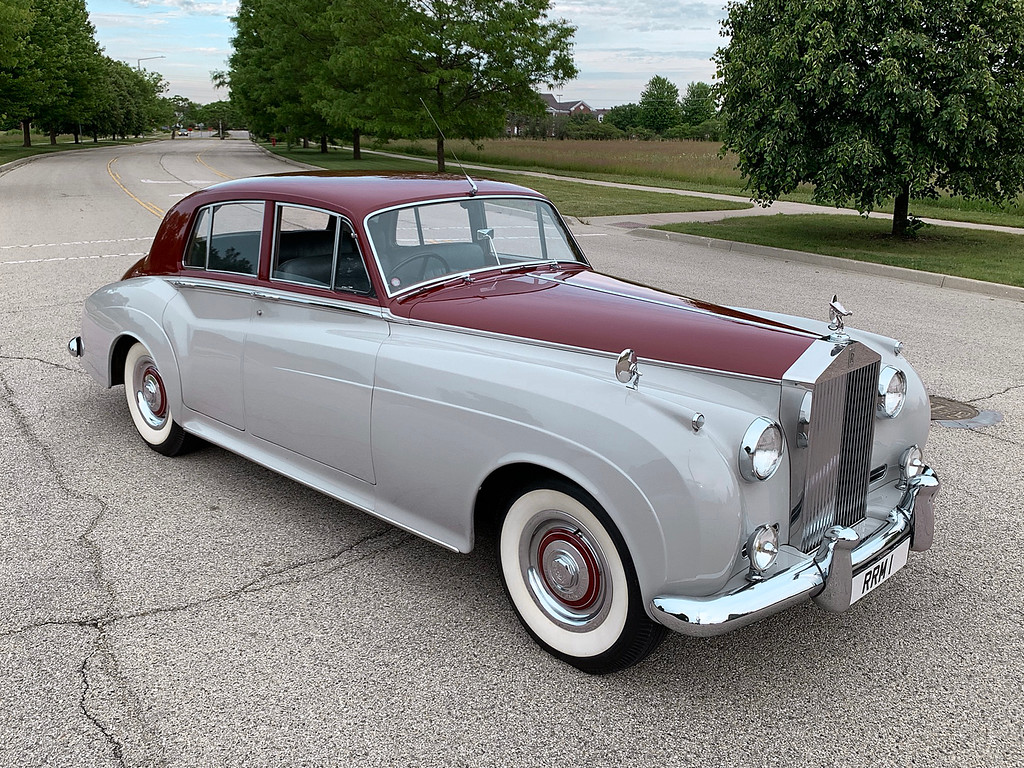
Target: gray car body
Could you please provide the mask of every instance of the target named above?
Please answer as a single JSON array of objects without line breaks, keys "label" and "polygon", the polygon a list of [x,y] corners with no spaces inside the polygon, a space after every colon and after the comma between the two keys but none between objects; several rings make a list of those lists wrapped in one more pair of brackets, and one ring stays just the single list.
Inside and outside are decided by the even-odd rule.
[{"label": "gray car body", "polygon": [[[615,355],[405,319],[345,299],[313,301],[282,291],[233,289],[222,281],[139,276],[104,287],[87,300],[82,327],[83,363],[102,386],[121,384],[120,360],[135,339],[146,345],[163,374],[171,416],[189,432],[452,550],[467,552],[474,546],[476,514],[499,516],[501,509],[480,508],[481,489],[499,473],[540,469],[565,476],[592,495],[618,527],[632,557],[648,615],[663,620],[650,604],[657,595],[713,596],[741,586],[748,568],[742,546],[758,525],[779,524],[783,546],[776,570],[808,557],[787,544],[790,507],[789,450],[779,471],[765,483],[741,479],[737,456],[744,431],[757,416],[780,422],[791,444],[795,427],[785,402],[820,370],[833,344],[816,340],[781,382],[641,359],[639,387],[633,388],[615,379]],[[897,419],[877,419],[871,466],[888,466],[885,476],[874,481],[868,496],[868,525],[881,524],[900,499],[898,457],[909,445],[925,445],[930,409],[923,385],[891,339],[848,329],[852,337],[907,374],[907,402]],[[299,402],[287,397],[289,381],[267,381],[269,370],[286,370],[317,386]],[[826,337],[825,323],[761,313]],[[697,412],[705,417],[701,430],[692,425]]]}]

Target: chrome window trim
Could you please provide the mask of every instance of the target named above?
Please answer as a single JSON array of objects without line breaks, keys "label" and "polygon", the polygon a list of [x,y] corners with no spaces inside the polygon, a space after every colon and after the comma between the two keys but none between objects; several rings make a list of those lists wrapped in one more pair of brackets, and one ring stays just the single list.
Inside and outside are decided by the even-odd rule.
[{"label": "chrome window trim", "polygon": [[348,312],[386,319],[384,310],[378,305],[368,305],[339,298],[297,296],[297,295],[269,290],[260,286],[246,286],[227,284],[220,281],[211,280],[207,281],[188,279],[171,278],[167,281],[176,287],[246,295],[251,298],[331,310]]},{"label": "chrome window trim", "polygon": [[210,220],[205,253],[206,257],[204,267],[189,265],[186,261],[195,233],[195,226],[190,230],[180,262],[180,267],[187,270],[209,272],[217,274],[237,275],[258,278],[262,249],[263,223],[258,231],[259,237],[259,246],[255,268],[253,273],[216,270],[208,268],[210,247],[212,240],[212,232],[215,213],[212,209],[232,205],[242,204],[263,206],[263,215],[265,219],[267,200],[229,200],[210,203],[195,210],[194,215],[197,222],[204,211],[211,210]]},{"label": "chrome window trim", "polygon": [[[346,295],[364,296],[373,294],[373,286],[366,259],[361,251],[353,222],[345,215],[340,212],[321,207],[275,200],[274,205],[274,225],[268,274],[268,279],[272,282],[276,282],[299,286],[319,288]],[[356,252],[363,265],[371,290],[371,294],[361,294],[354,291],[338,289],[335,285],[335,280],[337,276],[338,259],[340,248],[341,228],[335,231],[334,250],[331,274],[331,283],[330,287],[319,286],[300,281],[294,281],[274,276],[275,261],[278,251],[280,228],[279,210],[285,206],[295,208],[300,208],[336,217],[349,229]]]},{"label": "chrome window trim", "polygon": [[363,226],[375,265],[389,299],[399,297],[406,293],[459,277],[494,270],[493,266],[451,274],[431,280],[404,287],[392,293],[379,257],[369,224],[371,218],[394,211],[445,203],[475,201],[524,200],[547,205],[552,214],[552,218],[560,225],[580,260],[576,261],[563,261],[549,259],[523,262],[515,267],[532,265],[560,263],[590,265],[582,248],[556,206],[547,198],[529,195],[505,194],[489,194],[485,193],[469,197],[464,195],[429,199],[398,204],[378,209],[366,215],[363,220]]}]

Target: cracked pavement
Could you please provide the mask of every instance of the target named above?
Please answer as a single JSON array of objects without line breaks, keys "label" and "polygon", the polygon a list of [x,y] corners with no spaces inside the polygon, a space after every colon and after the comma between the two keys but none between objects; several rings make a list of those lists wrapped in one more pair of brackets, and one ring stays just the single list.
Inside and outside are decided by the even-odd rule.
[{"label": "cracked pavement", "polygon": [[[607,678],[586,677],[535,648],[506,604],[488,537],[469,556],[450,553],[212,446],[173,460],[150,451],[133,431],[120,387],[104,391],[65,353],[88,293],[125,272],[158,221],[104,176],[114,149],[51,156],[0,175],[0,629],[0,766],[573,765],[1018,766],[1024,743],[1024,543],[1016,531],[1024,509],[1019,489],[1024,439],[1023,303],[824,267],[640,238],[613,226],[579,225],[575,230],[597,269],[720,303],[824,317],[833,292],[855,313],[849,324],[901,338],[931,392],[1005,415],[1000,424],[966,429],[932,428],[926,458],[942,476],[935,546],[848,613],[832,616],[805,605],[723,637],[700,640],[671,636],[645,664]],[[116,150],[122,179],[153,177],[158,165],[191,180],[195,152],[227,176],[281,168],[243,142],[192,142]]]}]

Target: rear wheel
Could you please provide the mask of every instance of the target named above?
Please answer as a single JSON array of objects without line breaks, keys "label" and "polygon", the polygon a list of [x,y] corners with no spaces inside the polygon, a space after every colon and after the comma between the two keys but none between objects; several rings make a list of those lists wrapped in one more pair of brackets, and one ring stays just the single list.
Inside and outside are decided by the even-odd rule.
[{"label": "rear wheel", "polygon": [[502,524],[499,547],[500,566],[506,591],[524,627],[546,651],[586,672],[597,675],[613,672],[637,663],[652,652],[664,636],[666,628],[652,621],[645,613],[634,567],[622,537],[602,508],[581,489],[562,481],[552,481],[525,489],[509,506]]},{"label": "rear wheel", "polygon": [[129,410],[134,424],[140,435],[152,449],[164,455],[175,456],[185,452],[192,447],[194,438],[186,433],[171,417],[166,390],[162,376],[152,356],[142,343],[135,343],[129,350],[125,360],[124,371],[125,392]]}]

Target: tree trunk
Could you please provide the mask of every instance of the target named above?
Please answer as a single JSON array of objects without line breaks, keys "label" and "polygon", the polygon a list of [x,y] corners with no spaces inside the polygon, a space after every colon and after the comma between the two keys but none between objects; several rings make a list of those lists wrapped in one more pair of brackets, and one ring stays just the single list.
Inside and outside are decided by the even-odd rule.
[{"label": "tree trunk", "polygon": [[360,144],[361,134],[359,129],[354,129],[352,141],[353,145],[353,160],[361,160],[361,149]]},{"label": "tree trunk", "polygon": [[56,128],[51,128],[49,135],[50,145],[53,146],[57,145],[57,132]]},{"label": "tree trunk", "polygon": [[23,147],[27,148],[32,146],[31,141],[30,124],[31,126],[30,120],[22,120],[23,132]]},{"label": "tree trunk", "polygon": [[437,152],[436,151],[437,159],[437,171],[440,173],[444,173],[446,169],[445,165],[444,144],[444,137],[439,133],[436,140]]},{"label": "tree trunk", "polygon": [[326,134],[322,134],[320,138],[320,153],[328,153],[328,137]]},{"label": "tree trunk", "polygon": [[309,143],[308,138],[304,137],[303,136],[302,143],[302,148],[304,149],[308,149],[309,147]]},{"label": "tree trunk", "polygon": [[903,186],[899,194],[895,199],[892,227],[892,237],[906,237],[908,218],[910,193],[909,182]]}]

